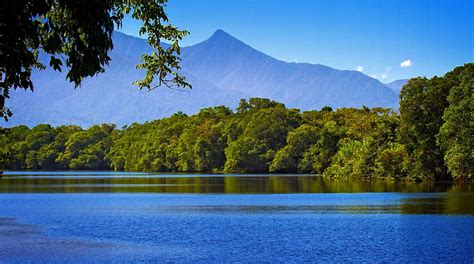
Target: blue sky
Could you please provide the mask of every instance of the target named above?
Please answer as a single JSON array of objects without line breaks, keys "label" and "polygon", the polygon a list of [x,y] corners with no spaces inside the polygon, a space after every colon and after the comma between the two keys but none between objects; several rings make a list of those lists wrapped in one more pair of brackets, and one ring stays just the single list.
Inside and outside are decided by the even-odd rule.
[{"label": "blue sky", "polygon": [[[183,45],[191,45],[205,40],[217,29],[221,29],[259,50],[278,59],[287,61],[317,63],[340,69],[359,70],[384,82],[417,76],[426,76],[441,75],[455,67],[467,62],[474,62],[474,0],[327,0],[323,1],[309,0],[169,0],[166,10],[172,23],[180,28],[189,30],[191,34],[183,41]],[[121,31],[128,34],[137,36],[140,22],[127,18]]]}]

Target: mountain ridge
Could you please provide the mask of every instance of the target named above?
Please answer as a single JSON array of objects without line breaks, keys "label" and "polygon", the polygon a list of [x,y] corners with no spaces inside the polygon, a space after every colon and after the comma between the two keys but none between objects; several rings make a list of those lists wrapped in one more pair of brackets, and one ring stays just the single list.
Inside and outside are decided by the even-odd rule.
[{"label": "mountain ridge", "polygon": [[48,70],[32,74],[36,92],[14,91],[11,98],[7,103],[15,115],[4,126],[23,124],[31,126],[41,123],[50,123],[54,125],[73,124],[84,126],[100,123],[115,123],[120,126],[134,122],[142,122],[168,116],[178,111],[192,114],[205,107],[221,105],[235,107],[241,98],[258,97],[266,97],[284,103],[289,107],[305,110],[319,109],[327,105],[334,108],[345,107],[377,106],[397,108],[398,97],[390,88],[377,80],[356,71],[335,69],[321,64],[297,63],[290,63],[279,60],[255,49],[222,30],[218,30],[204,42],[182,48],[182,71],[193,86],[192,90],[179,91],[163,88],[146,93],[132,86],[132,82],[143,77],[144,72],[135,69],[141,54],[152,51],[145,40],[118,32],[113,33],[114,49],[109,53],[112,59],[105,72],[97,76],[85,79],[80,89],[73,89],[73,85],[65,81],[65,74]]}]

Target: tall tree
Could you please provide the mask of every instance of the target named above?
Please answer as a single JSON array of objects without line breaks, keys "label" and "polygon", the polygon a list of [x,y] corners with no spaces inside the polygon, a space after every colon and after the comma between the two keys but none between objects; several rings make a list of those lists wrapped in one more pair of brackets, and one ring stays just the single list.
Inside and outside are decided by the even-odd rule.
[{"label": "tall tree", "polygon": [[451,88],[448,98],[449,105],[446,109],[443,116],[444,123],[441,128],[438,137],[438,143],[445,152],[444,159],[449,171],[455,179],[470,178],[474,178],[474,63],[464,65],[459,75],[460,84]]},{"label": "tall tree", "polygon": [[[115,28],[121,27],[124,15],[129,14],[134,18],[144,22],[139,32],[147,36],[148,42],[155,50],[152,54],[146,54],[142,56],[142,62],[136,67],[146,70],[145,78],[134,83],[140,88],[153,89],[162,85],[191,87],[180,73],[180,52],[179,41],[189,32],[180,30],[168,23],[168,18],[164,10],[167,0],[151,0],[147,1],[137,0],[2,0],[0,4],[0,78],[0,116],[6,120],[13,114],[5,105],[5,100],[10,97],[10,89],[33,89],[33,84],[31,79],[32,69],[46,69],[45,62],[39,60],[39,53],[44,54],[49,60],[49,66],[58,71],[67,69],[67,79],[72,82],[78,87],[84,78],[103,72],[110,59],[108,53],[113,48],[112,33]],[[164,40],[170,45],[161,45]]]},{"label": "tall tree", "polygon": [[430,80],[426,78],[419,77],[410,80],[403,88],[400,95],[400,133],[402,141],[405,145],[412,156],[414,165],[412,174],[413,178],[428,179],[442,179],[448,177],[446,169],[443,160],[443,153],[436,144],[436,137],[443,122],[442,117],[444,110],[447,105],[447,97],[450,87],[442,78],[436,77]]},{"label": "tall tree", "polygon": [[409,80],[402,90],[400,96],[400,134],[402,143],[404,143],[413,160],[413,165],[412,176],[427,179],[451,179],[444,161],[444,152],[437,142],[437,137],[444,122],[443,117],[445,110],[449,105],[448,96],[453,88],[459,86],[461,82],[460,76],[464,70],[464,67],[458,67],[442,77],[434,77],[430,79],[420,77]]}]

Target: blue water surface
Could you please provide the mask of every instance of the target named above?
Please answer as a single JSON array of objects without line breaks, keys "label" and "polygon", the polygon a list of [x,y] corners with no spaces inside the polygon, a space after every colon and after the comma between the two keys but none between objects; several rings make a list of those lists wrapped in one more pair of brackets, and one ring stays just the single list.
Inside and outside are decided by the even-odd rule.
[{"label": "blue water surface", "polygon": [[472,212],[472,193],[437,192],[411,193],[390,192],[334,193],[244,194],[204,193],[195,194],[183,193],[114,193],[77,193],[0,193],[0,262],[43,262],[47,263],[86,262],[285,262],[445,262],[472,263],[474,259],[474,218]]}]

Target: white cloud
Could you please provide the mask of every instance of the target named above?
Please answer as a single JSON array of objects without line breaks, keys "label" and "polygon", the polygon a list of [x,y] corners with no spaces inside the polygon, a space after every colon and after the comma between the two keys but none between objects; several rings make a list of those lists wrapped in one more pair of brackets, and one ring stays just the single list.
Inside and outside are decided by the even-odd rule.
[{"label": "white cloud", "polygon": [[406,59],[408,60],[403,61],[400,63],[400,67],[412,67],[413,65],[412,61],[410,59]]},{"label": "white cloud", "polygon": [[364,70],[363,66],[360,66],[360,65],[356,67],[356,71],[363,72]]}]

